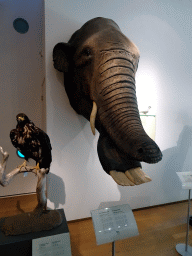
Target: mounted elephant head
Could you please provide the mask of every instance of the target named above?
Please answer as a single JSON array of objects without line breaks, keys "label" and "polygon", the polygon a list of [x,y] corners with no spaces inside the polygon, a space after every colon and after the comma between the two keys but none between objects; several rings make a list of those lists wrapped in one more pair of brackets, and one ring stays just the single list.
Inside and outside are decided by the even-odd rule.
[{"label": "mounted elephant head", "polygon": [[95,135],[95,127],[99,131],[100,135],[97,149],[99,158],[104,170],[113,177],[116,182],[121,185],[132,185],[144,183],[151,180],[141,169],[141,161],[149,163],[156,163],[162,159],[162,154],[159,148],[156,144],[145,132],[142,126],[139,114],[136,96],[135,77],[140,56],[139,51],[135,44],[128,39],[120,30],[117,24],[113,20],[102,18],[96,18],[87,22],[78,30],[74,33],[68,43],[58,43],[53,50],[53,55],[54,67],[59,71],[64,73],[64,79],[65,89],[71,105],[76,112],[90,121],[92,131]]}]

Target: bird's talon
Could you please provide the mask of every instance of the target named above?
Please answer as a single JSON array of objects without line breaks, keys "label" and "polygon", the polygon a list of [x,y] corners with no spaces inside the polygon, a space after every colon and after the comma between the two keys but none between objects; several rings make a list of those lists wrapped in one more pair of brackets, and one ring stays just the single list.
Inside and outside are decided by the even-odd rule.
[{"label": "bird's talon", "polygon": [[37,177],[37,170],[35,168],[34,173]]},{"label": "bird's talon", "polygon": [[40,170],[39,163],[37,163],[37,164],[33,169],[33,170],[35,174],[36,175],[37,175],[39,170]]},{"label": "bird's talon", "polygon": [[19,170],[20,173],[22,171],[20,170],[24,167],[27,171],[26,167],[27,163],[26,159],[22,164],[18,166]]}]

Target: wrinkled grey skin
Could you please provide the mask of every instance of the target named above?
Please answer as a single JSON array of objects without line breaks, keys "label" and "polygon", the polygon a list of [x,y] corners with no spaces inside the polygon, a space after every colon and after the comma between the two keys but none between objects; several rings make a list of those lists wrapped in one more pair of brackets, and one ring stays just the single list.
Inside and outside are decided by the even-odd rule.
[{"label": "wrinkled grey skin", "polygon": [[110,170],[115,170],[123,172],[132,168],[141,166],[140,162],[143,161],[149,163],[156,163],[162,159],[162,154],[159,148],[156,144],[145,132],[142,126],[137,105],[135,82],[135,75],[140,57],[138,49],[120,30],[117,24],[113,20],[102,18],[96,18],[87,22],[78,30],[74,33],[68,43],[59,43],[54,47],[53,54],[54,68],[64,73],[65,87],[71,105],[76,112],[82,115],[89,121],[92,109],[93,101],[96,102],[98,109],[96,119],[96,128],[100,134],[98,145],[98,153],[100,161],[104,169],[108,174]]}]

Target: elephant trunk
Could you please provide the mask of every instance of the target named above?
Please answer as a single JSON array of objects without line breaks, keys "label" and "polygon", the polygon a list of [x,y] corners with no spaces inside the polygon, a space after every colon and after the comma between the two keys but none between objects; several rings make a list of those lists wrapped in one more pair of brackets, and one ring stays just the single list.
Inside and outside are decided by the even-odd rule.
[{"label": "elephant trunk", "polygon": [[135,159],[149,163],[156,163],[162,159],[162,154],[156,143],[148,136],[144,130],[141,122],[137,104],[135,84],[135,71],[136,69],[135,64],[131,59],[126,56],[127,52],[123,52],[123,56],[122,58],[122,50],[120,55],[113,57],[112,52],[108,53],[103,63],[99,67],[99,86],[96,87],[100,89],[97,101],[98,109],[98,117],[105,130],[106,130],[112,140],[123,153],[129,155]]}]

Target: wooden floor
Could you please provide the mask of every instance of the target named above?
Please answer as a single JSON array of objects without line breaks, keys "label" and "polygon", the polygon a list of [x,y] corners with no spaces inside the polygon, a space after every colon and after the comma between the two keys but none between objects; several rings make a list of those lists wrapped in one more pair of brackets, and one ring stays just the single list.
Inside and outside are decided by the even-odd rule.
[{"label": "wooden floor", "polygon": [[[173,256],[180,255],[175,251],[175,246],[179,243],[185,243],[186,229],[187,201],[168,205],[133,211],[137,224],[139,232],[139,236],[115,242],[115,248],[116,256],[158,256]],[[68,222],[68,225],[70,233],[72,254],[74,256],[112,256],[112,244],[106,244],[97,246],[93,226],[91,219],[84,219],[84,220]],[[13,198],[12,197],[0,199],[0,217],[9,216],[24,212],[33,210],[37,203],[36,199],[36,195],[32,195],[28,196],[21,196]],[[192,227],[190,227],[189,243],[192,247]]]}]

